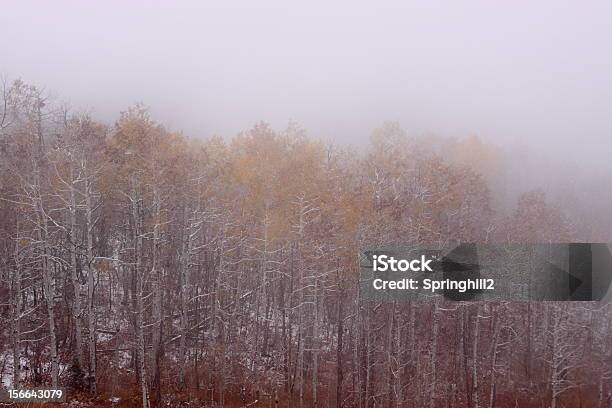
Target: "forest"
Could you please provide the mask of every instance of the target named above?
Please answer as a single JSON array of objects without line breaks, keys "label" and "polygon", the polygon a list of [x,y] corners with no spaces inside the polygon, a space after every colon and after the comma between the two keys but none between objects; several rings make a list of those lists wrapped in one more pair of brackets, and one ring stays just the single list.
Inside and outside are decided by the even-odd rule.
[{"label": "forest", "polygon": [[612,307],[606,302],[453,302],[440,298],[392,303],[360,298],[358,253],[363,248],[400,242],[411,246],[473,242],[612,242],[612,226],[607,206],[552,199],[546,188],[508,193],[515,167],[526,163],[476,136],[459,139],[409,134],[392,121],[373,131],[368,147],[340,145],[318,139],[294,122],[279,131],[262,122],[233,137],[191,138],[157,123],[146,108],[138,104],[120,113],[114,124],[101,123],[85,113],[69,109],[35,86],[20,80],[4,83],[0,103],[0,375],[4,388],[66,387],[68,407],[426,407],[482,408],[507,407],[612,407]]}]

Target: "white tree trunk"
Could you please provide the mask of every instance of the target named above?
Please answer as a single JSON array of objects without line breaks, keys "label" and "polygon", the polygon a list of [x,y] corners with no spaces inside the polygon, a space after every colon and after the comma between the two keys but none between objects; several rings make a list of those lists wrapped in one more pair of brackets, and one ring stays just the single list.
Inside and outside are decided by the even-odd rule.
[{"label": "white tree trunk", "polygon": [[89,350],[89,375],[90,393],[95,394],[97,389],[96,374],[96,320],[94,304],[94,273],[95,269],[94,265],[93,242],[93,214],[92,191],[92,185],[91,181],[88,177],[86,180],[86,210],[87,232],[87,274],[88,278],[87,285],[87,296],[89,343],[88,352]]},{"label": "white tree trunk", "polygon": [[431,364],[432,380],[430,385],[429,400],[429,404],[430,408],[435,407],[435,396],[437,388],[436,386],[437,378],[437,349],[439,326],[439,317],[438,308],[439,296],[436,296],[434,301],[433,310],[433,324],[432,333]]},{"label": "white tree trunk", "polygon": [[13,287],[11,291],[13,298],[11,303],[13,308],[12,311],[12,337],[13,367],[13,388],[19,388],[20,384],[20,341],[21,329],[20,325],[22,305],[21,286],[21,267],[19,246],[21,246],[19,234],[17,234],[17,239],[15,245],[15,267],[13,277]]},{"label": "white tree trunk", "polygon": [[55,284],[51,268],[49,251],[47,222],[40,193],[40,184],[37,177],[36,183],[38,196],[37,197],[38,223],[39,240],[42,246],[42,253],[41,262],[43,278],[43,286],[48,322],[51,368],[52,388],[57,388],[59,383],[59,358],[57,348],[56,330],[54,309],[55,295]]},{"label": "white tree trunk", "polygon": [[477,307],[474,324],[473,339],[472,352],[473,350],[472,361],[473,399],[474,407],[479,408],[480,406],[479,396],[478,365],[478,356],[479,334],[479,323],[480,317],[481,307],[480,305]]},{"label": "white tree trunk", "polygon": [[[497,373],[496,369],[497,361],[497,357],[499,346],[499,339],[501,328],[501,322],[498,316],[497,318],[496,316],[494,326],[494,332],[492,342],[491,360],[490,371],[490,379],[489,408],[493,408],[495,404],[496,385]],[[496,313],[492,312],[492,316],[498,315]]]},{"label": "white tree trunk", "polygon": [[560,379],[560,358],[563,358],[559,354],[558,350],[559,348],[558,344],[560,327],[560,316],[554,305],[551,305],[552,315],[552,337],[551,380],[551,408],[556,408],[559,393]]},{"label": "white tree trunk", "polygon": [[77,217],[76,190],[74,175],[71,173],[72,184],[70,192],[70,229],[71,251],[71,281],[74,293],[73,310],[73,316],[75,327],[75,352],[77,357],[76,361],[81,371],[84,367],[82,339],[82,324],[81,319],[82,315],[81,304],[81,286],[77,274],[77,238],[76,234],[77,224],[76,215]]},{"label": "white tree trunk", "polygon": [[142,234],[142,222],[139,209],[140,201],[137,194],[133,194],[131,198],[132,202],[132,214],[134,222],[135,232],[135,267],[134,271],[136,279],[136,308],[135,312],[136,322],[136,332],[137,354],[139,378],[141,388],[142,408],[150,408],[147,378],[145,344],[143,314],[144,308],[143,299],[144,281],[141,272],[141,262],[143,241]]},{"label": "white tree trunk", "polygon": [[189,274],[188,267],[189,269],[191,246],[192,222],[186,233],[186,238],[184,240],[180,266],[180,284],[179,288],[180,294],[181,311],[180,322],[181,337],[179,343],[179,382],[181,385],[185,385],[186,358],[186,339],[188,327],[188,300]]}]

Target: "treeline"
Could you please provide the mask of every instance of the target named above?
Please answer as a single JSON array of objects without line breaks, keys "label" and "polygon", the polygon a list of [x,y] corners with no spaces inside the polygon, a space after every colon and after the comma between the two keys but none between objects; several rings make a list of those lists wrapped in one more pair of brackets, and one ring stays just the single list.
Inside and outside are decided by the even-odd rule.
[{"label": "treeline", "polygon": [[361,248],[400,242],[410,245],[503,241],[522,242],[568,242],[576,239],[580,220],[572,220],[537,190],[523,194],[510,216],[497,215],[487,169],[500,164],[495,152],[476,138],[464,143],[442,140],[434,144],[406,135],[397,124],[387,124],[374,132],[369,148],[362,152],[313,140],[296,124],[278,132],[262,123],[226,142],[222,139],[192,140],[159,126],[139,105],[124,112],[111,127],[49,101],[38,88],[17,81],[5,85],[0,115],[0,375],[6,386],[67,386],[73,398],[121,406],[179,406],[194,399],[211,406],[380,407],[611,406],[612,368],[610,306],[590,303],[448,303],[443,301],[382,303],[360,299],[358,291],[358,253]]}]

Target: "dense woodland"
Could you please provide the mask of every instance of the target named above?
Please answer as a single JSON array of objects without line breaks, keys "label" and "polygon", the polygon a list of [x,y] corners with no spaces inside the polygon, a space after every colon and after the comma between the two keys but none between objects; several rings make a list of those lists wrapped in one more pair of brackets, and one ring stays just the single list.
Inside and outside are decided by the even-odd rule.
[{"label": "dense woodland", "polygon": [[542,190],[526,191],[505,211],[500,186],[508,182],[507,158],[501,150],[474,137],[458,140],[409,136],[392,122],[373,132],[369,147],[361,149],[321,142],[293,123],[280,132],[263,123],[232,138],[190,139],[155,122],[141,105],[126,110],[113,125],[98,123],[88,115],[70,111],[33,86],[17,81],[5,84],[0,109],[0,375],[4,386],[63,386],[69,389],[69,399],[91,406],[159,407],[164,406],[373,407],[610,407],[612,403],[612,307],[603,303],[507,302],[451,302],[435,297],[429,301],[381,302],[359,299],[359,248],[400,242],[410,246],[467,242],[537,242],[612,241],[609,219],[580,217],[564,202],[553,202]]}]

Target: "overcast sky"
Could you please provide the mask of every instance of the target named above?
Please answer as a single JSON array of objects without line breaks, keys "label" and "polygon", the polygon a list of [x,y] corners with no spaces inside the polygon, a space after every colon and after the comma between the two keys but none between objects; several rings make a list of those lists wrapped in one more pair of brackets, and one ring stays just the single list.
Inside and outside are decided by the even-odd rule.
[{"label": "overcast sky", "polygon": [[603,161],[612,144],[612,1],[467,2],[355,1],[185,1],[148,2],[138,1],[3,1],[0,6],[0,73],[12,79],[19,77],[41,86],[80,109],[88,109],[101,120],[114,121],[119,111],[136,102],[145,102],[158,120],[191,136],[230,136],[262,119],[281,129],[292,119],[304,125],[313,136],[360,143],[384,120],[397,120],[409,131],[458,136],[475,133],[504,142],[522,140],[539,147],[554,146],[555,152]]}]

